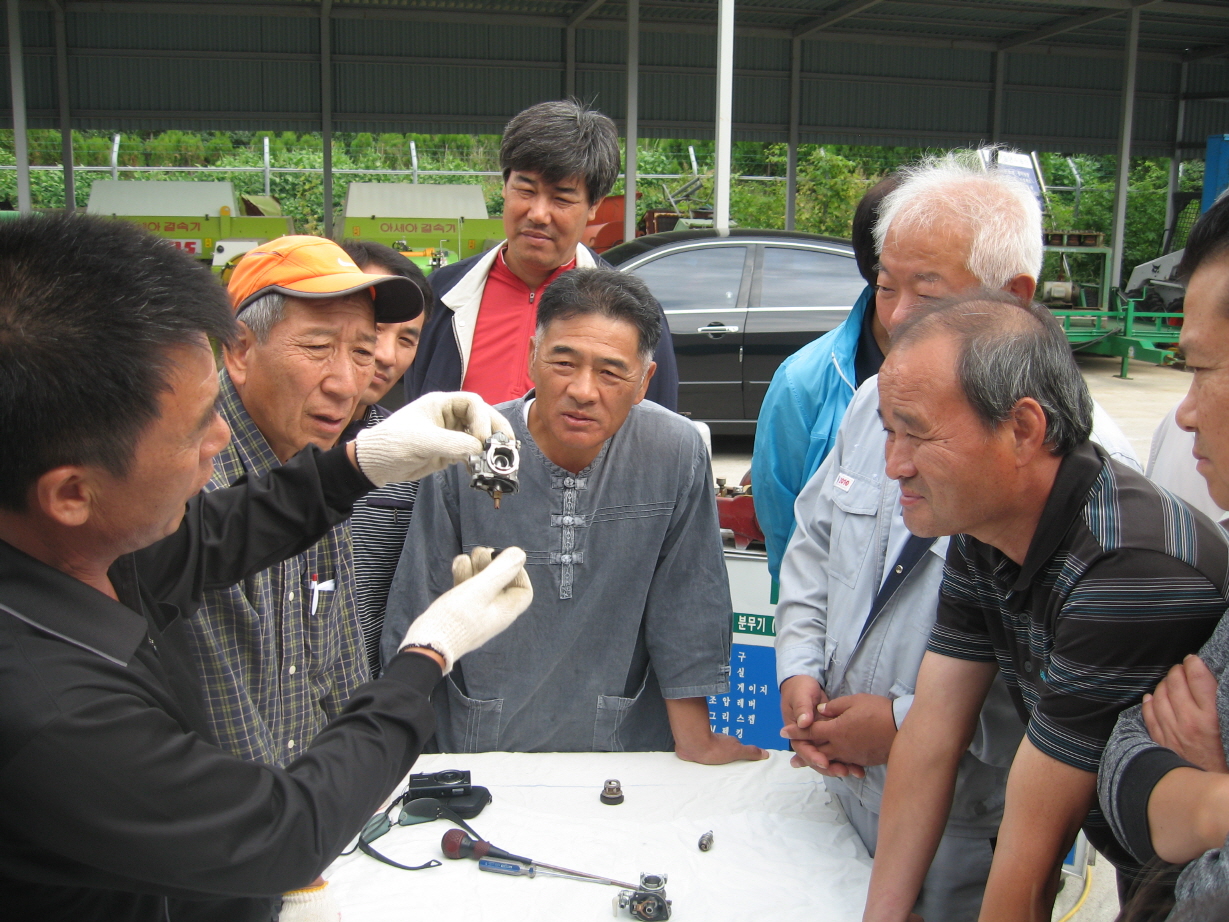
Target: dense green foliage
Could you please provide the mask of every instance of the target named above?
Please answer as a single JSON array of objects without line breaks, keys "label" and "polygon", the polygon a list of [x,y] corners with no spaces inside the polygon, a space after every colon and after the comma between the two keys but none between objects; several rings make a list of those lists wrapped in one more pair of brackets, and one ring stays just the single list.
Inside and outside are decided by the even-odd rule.
[{"label": "dense green foliage", "polygon": [[[159,134],[121,134],[118,162],[121,167],[211,167],[218,172],[131,171],[119,174],[127,179],[230,179],[238,192],[263,192],[263,173],[237,171],[263,166],[263,138],[269,137],[272,167],[306,171],[272,173],[270,190],[303,233],[321,232],[322,205],[322,146],[320,134],[285,132],[228,132],[200,133],[171,130]],[[803,144],[799,148],[796,228],[813,232],[847,237],[855,206],[866,188],[886,173],[927,153],[927,149]],[[482,173],[498,172],[498,136],[341,133],[334,135],[333,170],[412,170],[411,141],[416,144],[419,170]],[[1050,191],[1047,226],[1054,229],[1096,231],[1111,236],[1116,157],[1045,153],[1040,157],[1048,186],[1067,187]],[[646,138],[638,150],[638,210],[671,207],[671,197],[682,207],[701,208],[712,204],[713,142]],[[784,227],[786,145],[737,141],[732,150],[731,218],[743,227]],[[1132,158],[1127,216],[1125,270],[1162,253],[1168,158]],[[109,167],[114,136],[110,132],[73,132],[75,164],[86,167]],[[37,208],[60,208],[65,204],[61,171],[41,170],[32,172],[32,194]],[[61,163],[60,133],[44,129],[29,131],[31,164],[53,166]],[[503,212],[499,176],[425,175],[419,181],[481,183],[492,216]],[[333,179],[334,207],[340,210],[350,181],[409,181],[408,176],[338,172]],[[110,175],[106,170],[75,173],[76,204],[85,206],[93,180]],[[1180,189],[1198,192],[1202,182],[1202,162],[1185,163]],[[16,177],[13,170],[0,170],[0,200],[16,200]],[[1098,271],[1094,262],[1086,258],[1072,262],[1071,271],[1083,281],[1093,281]],[[0,131],[0,165],[14,164],[12,131]],[[699,181],[682,200],[678,192],[693,178],[693,150]],[[1073,162],[1083,184],[1078,195],[1069,188],[1077,185]],[[1051,258],[1047,278],[1059,272],[1057,261]]]}]

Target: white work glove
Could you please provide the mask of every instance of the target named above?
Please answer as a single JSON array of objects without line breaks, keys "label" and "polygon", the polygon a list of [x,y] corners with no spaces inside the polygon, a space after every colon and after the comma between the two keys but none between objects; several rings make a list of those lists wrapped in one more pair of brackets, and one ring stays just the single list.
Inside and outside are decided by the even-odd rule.
[{"label": "white work glove", "polygon": [[279,922],[341,922],[341,910],[331,896],[327,881],[306,888],[289,892],[283,895],[282,907],[278,918]]},{"label": "white work glove", "polygon": [[362,430],[355,439],[355,455],[359,468],[367,478],[380,487],[392,482],[416,480],[482,451],[484,443],[494,431],[502,431],[511,438],[516,438],[508,422],[477,395],[465,392],[435,392],[426,395],[395,412],[376,426]]},{"label": "white work glove", "polygon": [[453,562],[454,588],[442,595],[411,624],[399,649],[409,646],[428,647],[445,659],[443,674],[447,675],[460,657],[477,648],[509,626],[532,603],[533,593],[524,565],[526,557],[522,548],[508,547],[493,559],[491,548],[479,547],[470,555],[458,555]]}]

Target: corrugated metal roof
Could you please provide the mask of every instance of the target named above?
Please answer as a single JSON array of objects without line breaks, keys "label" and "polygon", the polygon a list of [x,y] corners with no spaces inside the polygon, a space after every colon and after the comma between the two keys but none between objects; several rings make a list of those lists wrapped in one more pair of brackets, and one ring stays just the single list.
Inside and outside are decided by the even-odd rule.
[{"label": "corrugated metal roof", "polygon": [[[782,139],[788,132],[791,35],[821,26],[802,41],[801,137],[822,142],[928,145],[987,139],[991,130],[995,50],[1007,42],[1003,138],[1063,151],[1113,151],[1120,110],[1126,16],[1122,11],[1066,31],[1062,27],[1112,0],[1002,0],[887,0],[840,19],[848,0],[740,0],[736,7],[735,136],[750,139]],[[69,3],[67,21],[73,125],[131,130],[158,128],[319,129],[319,3],[302,0],[169,0],[137,2]],[[338,130],[497,131],[508,117],[531,103],[563,95],[565,73],[563,27],[584,0],[333,0],[331,21],[335,126]],[[715,103],[715,2],[711,0],[641,0],[641,133],[646,136],[710,136]],[[1138,152],[1169,152],[1182,60],[1189,59],[1187,93],[1229,95],[1229,2],[1167,0],[1143,10],[1136,121]],[[608,0],[576,26],[576,92],[619,119],[625,112],[626,0]],[[52,16],[40,0],[27,0],[22,10],[30,125],[57,125]],[[1229,105],[1196,99],[1188,102],[1184,140],[1196,146],[1208,131],[1229,131]],[[7,66],[1,66],[0,92],[7,103]],[[1040,30],[1054,33],[1014,47]]]}]

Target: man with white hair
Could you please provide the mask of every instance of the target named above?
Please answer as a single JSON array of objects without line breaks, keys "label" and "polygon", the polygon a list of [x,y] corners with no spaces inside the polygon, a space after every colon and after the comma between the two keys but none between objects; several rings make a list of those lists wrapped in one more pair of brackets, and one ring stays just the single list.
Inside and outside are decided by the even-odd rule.
[{"label": "man with white hair", "polygon": [[[886,433],[879,417],[878,377],[870,377],[858,389],[841,424],[832,452],[805,486],[795,503],[796,529],[782,561],[776,647],[785,734],[793,740],[794,764],[819,771],[872,855],[876,853],[880,807],[891,745],[911,706],[918,670],[937,608],[948,538],[914,538],[904,524],[899,491],[885,472]],[[1040,209],[1029,191],[1002,174],[964,166],[951,155],[904,170],[901,185],[883,200],[875,230],[879,261],[875,304],[889,335],[919,304],[985,286],[1025,303],[1032,297],[1042,256]],[[926,919],[960,921],[977,919],[1003,809],[1007,769],[1024,730],[1000,680],[982,710],[977,737],[961,757],[954,802],[933,861],[918,894],[916,908]],[[1104,413],[1108,429],[1093,436],[1114,446],[1109,450],[1138,468],[1129,444]]]}]

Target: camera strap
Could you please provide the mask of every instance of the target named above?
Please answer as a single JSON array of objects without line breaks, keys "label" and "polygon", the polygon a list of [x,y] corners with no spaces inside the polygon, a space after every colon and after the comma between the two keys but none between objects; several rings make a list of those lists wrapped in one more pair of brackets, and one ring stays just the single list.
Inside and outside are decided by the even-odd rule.
[{"label": "camera strap", "polygon": [[438,860],[432,859],[423,864],[416,866],[409,866],[401,864],[383,855],[376,850],[360,837],[358,845],[359,849],[365,854],[387,865],[400,869],[408,871],[416,871],[440,866],[442,864]]}]

